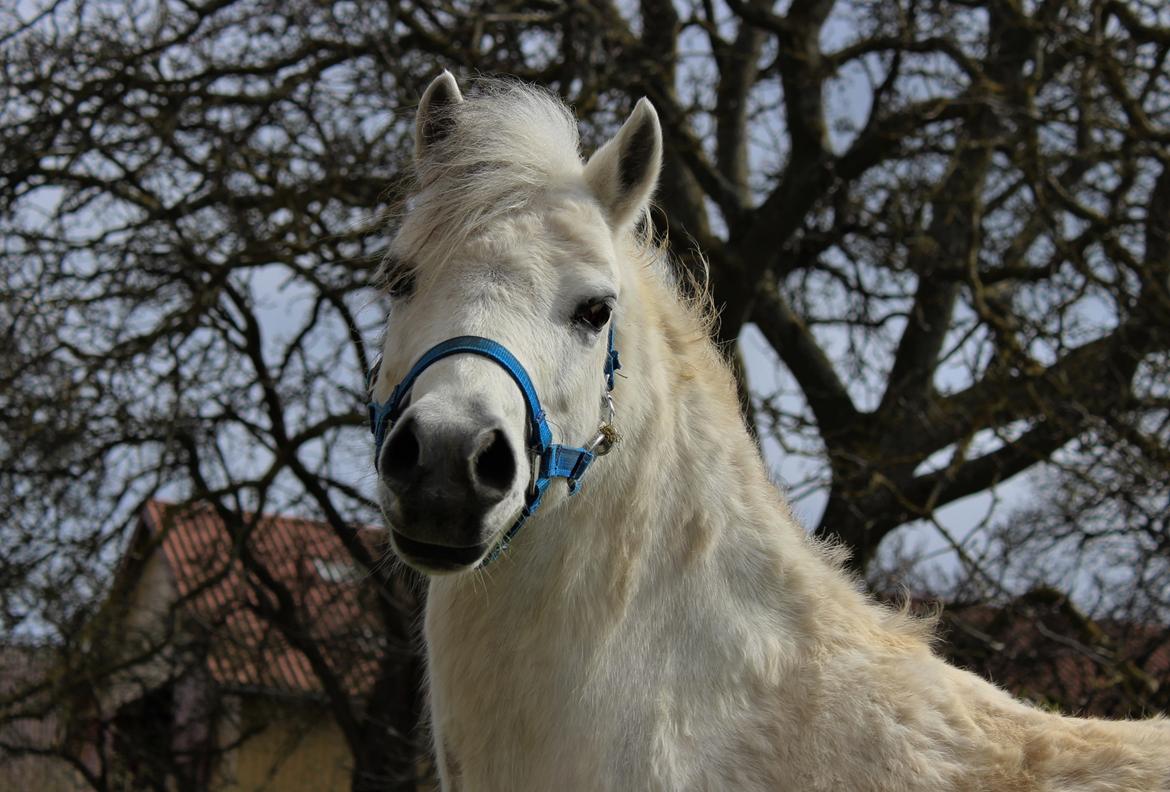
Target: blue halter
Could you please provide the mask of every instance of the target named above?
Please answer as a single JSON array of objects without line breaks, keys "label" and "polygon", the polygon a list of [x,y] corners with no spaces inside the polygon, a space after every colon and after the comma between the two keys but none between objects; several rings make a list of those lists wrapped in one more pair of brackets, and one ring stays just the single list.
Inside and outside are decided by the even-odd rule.
[{"label": "blue halter", "polygon": [[[518,518],[479,566],[485,567],[503,553],[529,517],[534,514],[553,478],[565,478],[570,496],[578,491],[580,480],[596,456],[607,452],[610,439],[604,430],[587,449],[552,443],[552,434],[532,381],[523,366],[504,346],[492,340],[476,336],[460,336],[440,342],[423,354],[393,391],[387,401],[380,403],[371,400],[368,405],[371,430],[374,436],[376,466],[387,433],[399,416],[399,405],[423,371],[443,358],[457,354],[476,354],[494,361],[506,371],[522,392],[526,404],[529,443],[528,450],[533,462],[533,472],[525,504]],[[615,384],[615,372],[622,367],[614,344],[614,332],[612,323],[608,335],[608,347],[604,369],[607,391],[612,391]],[[376,377],[379,364],[371,371],[370,386]]]}]

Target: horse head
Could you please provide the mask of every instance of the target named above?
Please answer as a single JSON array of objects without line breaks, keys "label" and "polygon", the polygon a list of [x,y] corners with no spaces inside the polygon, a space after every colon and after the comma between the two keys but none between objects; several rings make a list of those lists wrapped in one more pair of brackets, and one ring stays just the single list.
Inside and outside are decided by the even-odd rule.
[{"label": "horse head", "polygon": [[[446,71],[426,89],[417,112],[414,155],[419,187],[388,251],[384,268],[391,304],[381,361],[371,383],[371,418],[375,439],[379,498],[395,551],[405,562],[428,574],[459,572],[490,562],[541,503],[546,511],[576,489],[582,474],[610,442],[605,432],[611,417],[615,337],[619,340],[624,281],[616,244],[644,212],[661,166],[661,129],[652,105],[641,99],[617,134],[585,163],[580,160],[575,122],[554,96],[526,102],[521,116],[500,112],[510,104],[464,98],[454,78]],[[540,93],[515,83],[488,83],[483,91]]]}]

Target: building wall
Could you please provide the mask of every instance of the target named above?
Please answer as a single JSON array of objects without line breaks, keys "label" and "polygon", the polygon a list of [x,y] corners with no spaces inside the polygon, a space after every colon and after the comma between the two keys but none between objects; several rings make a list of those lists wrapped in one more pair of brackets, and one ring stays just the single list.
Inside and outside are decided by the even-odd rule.
[{"label": "building wall", "polygon": [[102,706],[105,711],[113,711],[126,702],[139,698],[144,692],[166,683],[176,674],[174,643],[175,622],[173,610],[179,594],[173,576],[162,552],[153,552],[142,564],[141,569],[133,580],[133,587],[117,598],[111,597],[105,619],[112,620],[112,626],[98,636],[100,641],[119,641],[118,650],[144,659],[113,675],[103,682]]},{"label": "building wall", "polygon": [[[26,702],[21,695],[23,691],[42,682],[54,655],[51,648],[0,643],[0,701],[10,700],[11,707],[0,706],[0,746],[6,745],[50,752],[61,743],[62,732],[57,712],[40,710],[47,705],[34,699]],[[0,748],[0,791],[71,792],[90,789],[81,776],[66,760],[53,756],[29,754]],[[23,710],[29,717],[20,717]]]},{"label": "building wall", "polygon": [[[92,789],[75,769],[62,758],[33,756],[8,756],[0,752],[0,790],[47,792],[84,792]],[[6,731],[0,734],[0,739],[13,739],[13,735]]]},{"label": "building wall", "polygon": [[267,697],[248,696],[238,698],[227,710],[217,730],[221,747],[226,747],[236,740],[242,741],[238,748],[225,752],[212,787],[217,792],[330,792],[350,789],[351,754],[341,732],[325,707],[317,703],[275,700]]}]

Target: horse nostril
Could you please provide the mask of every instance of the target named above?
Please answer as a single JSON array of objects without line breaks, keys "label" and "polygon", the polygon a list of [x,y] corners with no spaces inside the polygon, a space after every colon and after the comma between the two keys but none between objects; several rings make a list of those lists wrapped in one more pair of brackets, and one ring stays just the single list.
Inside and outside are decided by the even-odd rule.
[{"label": "horse nostril", "polygon": [[420,446],[414,431],[414,422],[409,420],[398,427],[387,440],[381,458],[381,474],[389,481],[406,481],[419,464]]},{"label": "horse nostril", "polygon": [[496,491],[501,494],[505,493],[510,489],[516,474],[515,459],[509,444],[503,432],[497,428],[484,434],[474,458],[473,467],[476,484]]}]

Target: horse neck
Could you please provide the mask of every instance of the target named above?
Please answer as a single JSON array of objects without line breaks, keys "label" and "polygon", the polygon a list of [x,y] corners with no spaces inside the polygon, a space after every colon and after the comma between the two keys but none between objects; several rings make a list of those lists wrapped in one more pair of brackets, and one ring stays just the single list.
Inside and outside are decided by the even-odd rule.
[{"label": "horse neck", "polygon": [[674,285],[650,268],[634,268],[633,299],[624,298],[628,307],[618,319],[626,377],[615,394],[623,440],[606,485],[624,529],[618,536],[635,534],[666,556],[679,555],[672,563],[696,563],[720,534],[762,533],[778,540],[798,538],[799,531],[769,478],[758,450],[741,417],[735,382],[728,366],[708,339],[704,323],[678,299]]},{"label": "horse neck", "polygon": [[824,620],[825,613],[811,614],[813,601],[822,609],[826,596],[840,601],[845,622],[866,609],[861,598],[826,549],[809,541],[770,479],[759,452],[742,419],[734,379],[698,317],[678,299],[675,286],[652,267],[628,266],[616,332],[624,366],[615,395],[621,441],[610,455],[600,460],[583,495],[566,503],[557,526],[547,529],[560,542],[544,544],[543,569],[530,572],[556,582],[544,591],[579,595],[572,604],[573,610],[601,610],[604,622],[623,612],[641,592],[680,586],[678,601],[713,595],[731,599],[740,593],[757,600],[760,592],[784,592],[773,600],[752,605],[790,613],[810,611],[809,622]]}]

